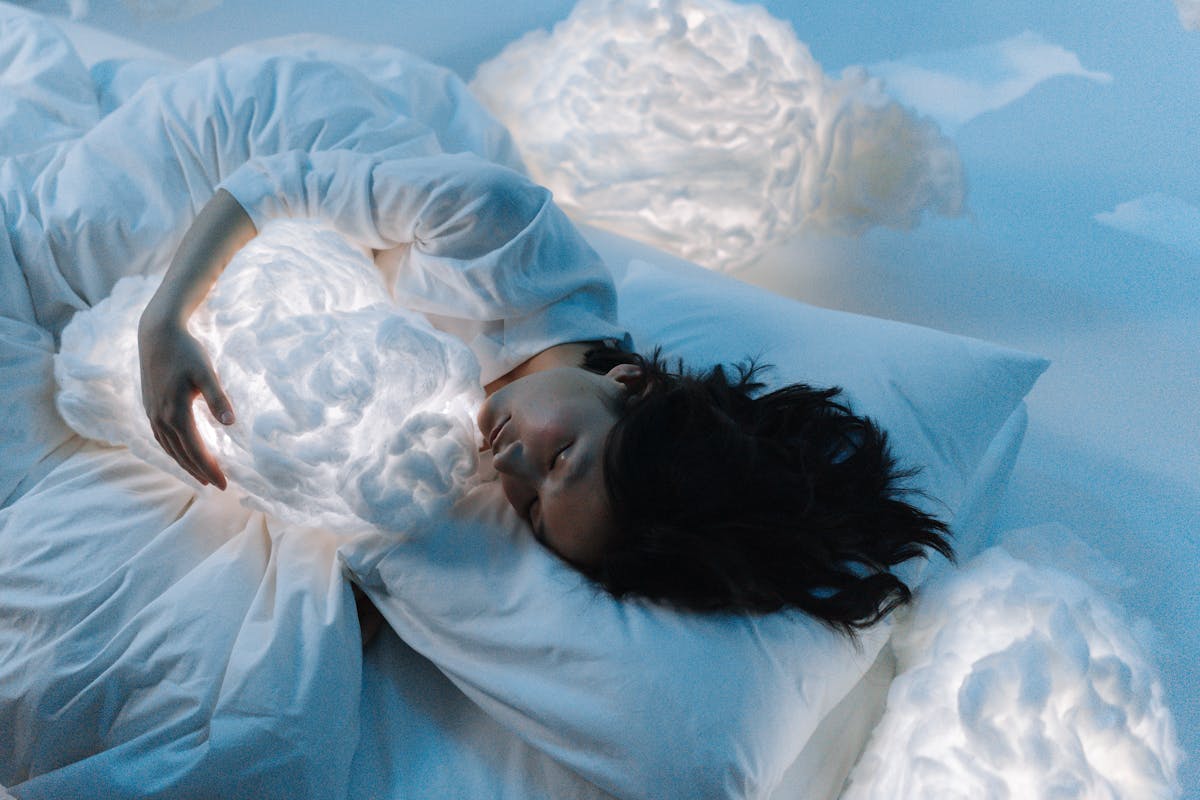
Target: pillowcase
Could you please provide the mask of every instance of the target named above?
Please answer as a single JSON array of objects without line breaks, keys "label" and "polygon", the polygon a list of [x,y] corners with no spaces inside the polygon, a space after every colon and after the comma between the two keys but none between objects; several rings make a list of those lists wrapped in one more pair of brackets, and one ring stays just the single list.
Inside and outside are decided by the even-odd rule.
[{"label": "pillowcase", "polygon": [[[866,672],[889,633],[886,623],[865,633],[858,646],[797,611],[758,616],[690,614],[607,596],[534,542],[493,481],[471,491],[448,519],[391,549],[343,548],[341,555],[401,637],[433,662],[471,698],[513,732],[610,793],[626,798],[752,798],[768,796],[822,718]],[[1046,361],[1001,347],[910,325],[815,308],[659,255],[662,266],[629,257],[650,252],[613,237],[597,236],[592,241],[616,270],[622,319],[643,351],[656,345],[696,366],[758,357],[776,367],[767,377],[771,384],[800,381],[843,387],[855,410],[875,418],[889,431],[902,463],[923,466],[918,485],[936,499],[941,516],[952,520],[979,460],[1045,367]]]}]

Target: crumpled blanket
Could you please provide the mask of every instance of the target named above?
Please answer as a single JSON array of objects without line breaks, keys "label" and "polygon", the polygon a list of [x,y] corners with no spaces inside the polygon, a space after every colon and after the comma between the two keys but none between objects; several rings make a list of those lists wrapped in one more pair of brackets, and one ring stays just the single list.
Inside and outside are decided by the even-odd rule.
[{"label": "crumpled blanket", "polygon": [[[189,220],[212,191],[213,163],[223,149],[178,150],[172,163],[151,163],[139,138],[202,130],[218,135],[232,96],[256,96],[259,131],[330,146],[373,120],[372,114],[335,114],[323,125],[295,132],[288,108],[367,108],[404,123],[414,154],[464,151],[514,166],[509,139],[450,73],[393,48],[363,48],[313,36],[241,49],[222,63],[205,62],[171,79],[116,86],[124,72],[103,63],[88,71],[62,33],[44,18],[0,3],[0,211],[6,224],[0,254],[0,619],[0,783],[23,800],[42,797],[345,797],[358,736],[362,653],[338,535],[283,519],[302,495],[330,525],[403,525],[398,507],[431,511],[471,474],[475,447],[470,407],[479,394],[473,359],[391,304],[365,254],[322,231],[307,231],[303,252],[268,247],[289,230],[265,230],[261,243],[269,270],[233,268],[209,307],[204,331],[243,421],[212,444],[247,494],[247,509],[230,494],[196,488],[121,449],[86,440],[65,425],[55,405],[55,354],[68,319],[110,297],[100,309],[78,316],[58,365],[65,385],[91,395],[87,404],[61,398],[80,427],[157,457],[142,436],[133,319],[171,253]],[[378,448],[311,440],[306,427],[320,414],[288,393],[297,377],[259,359],[246,344],[269,334],[285,336],[303,353],[310,384],[327,392],[326,426],[345,432],[355,417],[391,438]],[[308,262],[333,254],[358,283],[302,284],[293,280]],[[366,327],[383,384],[364,384],[354,377]],[[288,439],[299,447],[305,483],[281,484]],[[259,320],[238,312],[246,296],[268,299],[271,279],[285,279]],[[238,398],[254,380],[265,388],[265,398]],[[156,117],[140,113],[146,106],[171,110]],[[319,324],[307,310],[330,309]],[[274,57],[275,75],[257,67]],[[247,80],[234,93],[223,80]],[[344,414],[340,430],[327,416]]]}]

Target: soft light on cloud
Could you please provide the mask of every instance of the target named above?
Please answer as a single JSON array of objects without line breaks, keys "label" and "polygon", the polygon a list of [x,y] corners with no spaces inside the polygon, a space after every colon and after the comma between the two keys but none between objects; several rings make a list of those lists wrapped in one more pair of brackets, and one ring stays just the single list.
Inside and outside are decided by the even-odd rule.
[{"label": "soft light on cloud", "polygon": [[[475,481],[476,435],[474,416],[482,397],[477,360],[461,341],[433,329],[425,319],[394,304],[371,258],[332,231],[297,221],[274,221],[236,254],[188,325],[209,354],[238,417],[232,426],[216,424],[200,397],[193,407],[197,428],[244,503],[288,522],[352,535],[373,528],[402,533],[442,514]],[[65,330],[55,364],[58,408],[69,425],[86,437],[128,447],[134,455],[184,480],[190,480],[155,441],[141,403],[136,334],[138,320],[161,276],[130,276],[119,281],[108,298],[75,316]]]},{"label": "soft light on cloud", "polygon": [[715,0],[583,0],[553,32],[533,31],[481,67],[470,87],[510,130],[534,178],[553,190],[557,201],[577,219],[644,241],[715,269],[733,269],[750,263],[772,246],[807,228],[857,233],[878,225],[911,228],[927,211],[955,215],[965,202],[962,168],[955,146],[930,122],[897,105],[863,70],[848,70],[840,79],[827,76],[789,25],[772,17],[762,7]]},{"label": "soft light on cloud", "polygon": [[886,711],[841,796],[846,800],[915,800],[934,797],[1023,798],[1074,797],[1166,798],[1179,797],[1178,766],[1182,756],[1158,675],[1143,653],[1121,612],[1082,581],[1048,566],[1029,564],[994,546],[967,565],[924,586],[910,617],[898,624],[892,640],[899,671],[889,691]]},{"label": "soft light on cloud", "polygon": [[1200,0],[1175,0],[1175,2],[1181,23],[1186,28],[1190,30],[1200,30]]},{"label": "soft light on cloud", "polygon": [[1043,81],[1062,76],[1076,76],[1099,82],[1111,82],[1110,74],[1085,69],[1076,54],[1049,42],[1034,32],[1025,33],[992,43],[954,51],[915,55],[904,59],[871,65],[870,71],[884,79],[890,94],[934,119],[944,128],[953,129],[984,113],[1001,108],[1023,97]]},{"label": "soft light on cloud", "polygon": [[1104,225],[1179,249],[1200,252],[1200,209],[1176,197],[1156,193],[1119,204],[1111,211],[1096,214],[1095,219]]}]

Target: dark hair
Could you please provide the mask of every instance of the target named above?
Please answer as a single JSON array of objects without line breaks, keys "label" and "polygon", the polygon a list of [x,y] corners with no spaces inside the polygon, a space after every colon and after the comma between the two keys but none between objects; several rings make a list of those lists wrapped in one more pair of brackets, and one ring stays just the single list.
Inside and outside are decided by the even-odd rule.
[{"label": "dark hair", "polygon": [[900,469],[889,450],[887,434],[870,419],[856,415],[839,399],[840,389],[795,384],[761,394],[760,368],[751,361],[731,371],[719,366],[698,374],[668,367],[658,350],[648,357],[603,346],[586,354],[584,368],[602,373],[621,363],[637,364],[643,373],[606,442],[603,474],[620,533],[599,562],[582,566],[582,571],[614,596],[640,596],[691,610],[767,612],[795,607],[847,634],[869,626],[912,598],[910,589],[889,568],[933,550],[952,560],[947,525],[903,499],[916,491],[901,484],[917,471]]}]

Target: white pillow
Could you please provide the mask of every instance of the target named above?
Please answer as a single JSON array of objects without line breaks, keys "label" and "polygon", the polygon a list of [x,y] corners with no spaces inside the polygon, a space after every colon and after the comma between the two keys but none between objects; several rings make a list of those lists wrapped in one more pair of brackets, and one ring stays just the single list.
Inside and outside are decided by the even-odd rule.
[{"label": "white pillow", "polygon": [[[859,648],[801,613],[754,616],[684,614],[639,602],[613,601],[535,543],[493,483],[480,486],[457,506],[453,518],[392,549],[342,551],[343,559],[367,581],[369,592],[392,626],[410,645],[437,664],[464,692],[515,733],[612,794],[626,798],[746,798],[767,796],[822,718],[867,670],[889,632],[885,624],[864,635]],[[924,466],[919,485],[946,505],[943,515],[951,519],[985,449],[1047,365],[1044,360],[1000,347],[922,328],[810,307],[681,263],[662,268],[638,260],[621,269],[631,250],[600,247],[618,272],[622,318],[643,350],[657,344],[697,365],[756,356],[776,365],[769,380],[843,386],[857,411],[876,417],[892,434],[896,453],[907,463]]]}]

